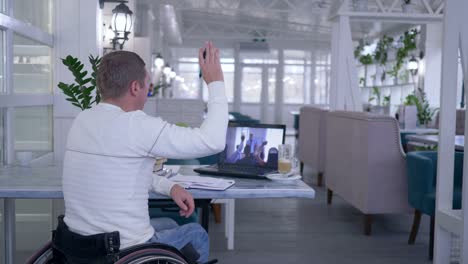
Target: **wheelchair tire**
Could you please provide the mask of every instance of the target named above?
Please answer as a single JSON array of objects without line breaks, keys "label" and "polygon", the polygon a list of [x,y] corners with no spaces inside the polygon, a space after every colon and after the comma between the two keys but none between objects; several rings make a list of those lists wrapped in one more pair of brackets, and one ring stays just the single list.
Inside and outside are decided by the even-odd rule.
[{"label": "wheelchair tire", "polygon": [[118,260],[115,264],[174,264],[189,264],[184,258],[173,252],[165,249],[155,248],[148,248],[133,252],[125,256]]}]

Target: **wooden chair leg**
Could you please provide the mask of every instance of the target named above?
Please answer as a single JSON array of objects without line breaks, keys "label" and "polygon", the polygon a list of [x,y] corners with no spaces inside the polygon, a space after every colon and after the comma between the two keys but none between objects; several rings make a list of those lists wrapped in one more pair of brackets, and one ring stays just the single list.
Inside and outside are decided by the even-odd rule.
[{"label": "wooden chair leg", "polygon": [[372,215],[366,214],[364,216],[364,235],[369,236],[371,235],[372,227]]},{"label": "wooden chair leg", "polygon": [[435,221],[435,217],[433,216],[431,216],[430,223],[430,233],[429,250],[429,259],[432,260],[433,260],[434,250],[434,235]]},{"label": "wooden chair leg", "polygon": [[421,211],[415,209],[413,223],[409,238],[408,240],[408,244],[413,245],[417,236],[419,229],[421,218]]},{"label": "wooden chair leg", "polygon": [[300,173],[302,176],[304,168],[304,164],[301,160],[300,165]]},{"label": "wooden chair leg", "polygon": [[331,189],[327,189],[327,204],[331,204],[332,203],[333,191]]},{"label": "wooden chair leg", "polygon": [[323,184],[323,172],[320,172],[318,173],[317,186],[321,187]]},{"label": "wooden chair leg", "polygon": [[221,205],[219,204],[212,204],[213,211],[215,219],[215,223],[219,224],[220,222],[221,224]]}]

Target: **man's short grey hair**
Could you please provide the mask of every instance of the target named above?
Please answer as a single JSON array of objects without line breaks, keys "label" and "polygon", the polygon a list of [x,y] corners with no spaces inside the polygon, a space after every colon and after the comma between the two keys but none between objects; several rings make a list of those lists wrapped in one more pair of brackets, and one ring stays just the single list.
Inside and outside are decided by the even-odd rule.
[{"label": "man's short grey hair", "polygon": [[144,61],[142,60],[140,56],[133,52],[127,51],[114,51],[103,56],[98,68],[97,75],[97,83],[100,94],[103,99],[114,99],[122,97],[127,92],[129,87],[133,81],[137,81],[144,86],[146,74]]}]

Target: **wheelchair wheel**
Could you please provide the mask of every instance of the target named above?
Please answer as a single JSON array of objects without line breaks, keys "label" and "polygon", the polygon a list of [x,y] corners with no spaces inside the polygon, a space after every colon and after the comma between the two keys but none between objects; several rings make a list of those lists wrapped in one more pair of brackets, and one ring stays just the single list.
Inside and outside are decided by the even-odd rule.
[{"label": "wheelchair wheel", "polygon": [[53,243],[49,242],[45,245],[38,251],[25,262],[27,264],[44,264],[48,263],[53,259],[53,255],[52,244]]},{"label": "wheelchair wheel", "polygon": [[156,248],[149,248],[147,249],[139,250],[131,253],[123,257],[114,264],[189,264],[186,260],[177,254],[173,252],[164,249]]}]

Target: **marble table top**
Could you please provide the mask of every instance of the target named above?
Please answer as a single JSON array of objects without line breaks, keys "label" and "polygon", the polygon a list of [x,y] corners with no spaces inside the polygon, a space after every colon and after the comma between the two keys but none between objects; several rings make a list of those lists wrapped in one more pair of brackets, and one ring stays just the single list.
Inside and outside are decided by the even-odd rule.
[{"label": "marble table top", "polygon": [[[47,167],[35,167],[31,168],[23,167],[16,167],[0,168],[0,198],[16,198],[20,199],[24,198],[39,199],[59,199],[63,198],[61,177],[62,173],[62,166],[49,166]],[[315,191],[301,180],[285,182],[281,182],[259,179],[260,180],[252,179],[232,178],[237,182],[234,186],[224,191],[213,191],[193,189],[188,190],[192,193],[194,198],[203,199],[220,199],[257,198],[315,198]],[[192,166],[182,167],[180,173],[183,175],[196,175]],[[150,192],[150,198],[159,199],[167,199],[168,197],[156,193]]]}]

